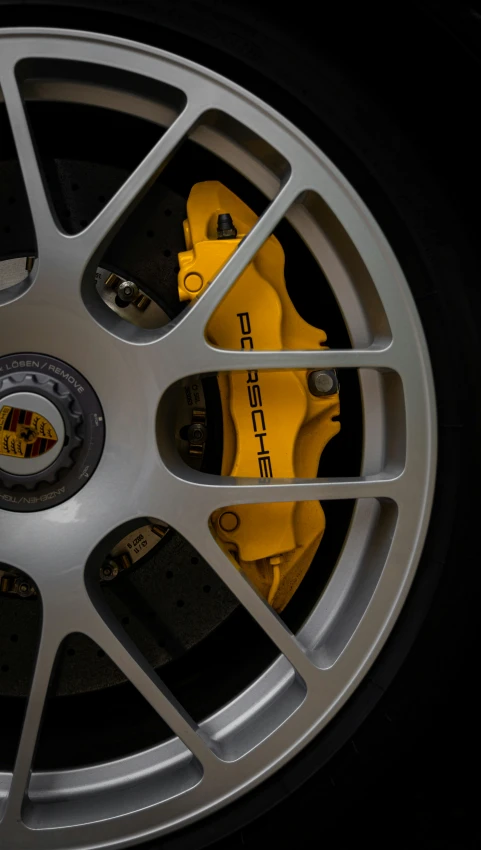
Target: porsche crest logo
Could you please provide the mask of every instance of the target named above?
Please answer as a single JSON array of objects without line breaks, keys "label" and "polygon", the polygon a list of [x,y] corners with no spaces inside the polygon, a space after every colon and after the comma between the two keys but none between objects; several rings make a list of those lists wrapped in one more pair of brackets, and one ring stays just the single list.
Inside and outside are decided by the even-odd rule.
[{"label": "porsche crest logo", "polygon": [[34,412],[5,405],[0,408],[0,455],[23,459],[34,458],[45,454],[57,443],[58,437],[51,423],[44,417]]}]

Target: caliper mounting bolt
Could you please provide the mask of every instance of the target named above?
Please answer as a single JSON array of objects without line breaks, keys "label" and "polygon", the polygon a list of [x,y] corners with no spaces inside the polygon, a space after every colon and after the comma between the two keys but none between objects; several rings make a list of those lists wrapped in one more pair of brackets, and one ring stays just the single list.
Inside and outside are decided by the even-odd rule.
[{"label": "caliper mounting bolt", "polygon": [[237,238],[237,230],[234,225],[231,215],[228,213],[223,213],[218,216],[217,225],[217,235],[218,239]]},{"label": "caliper mounting bolt", "polygon": [[339,388],[339,384],[335,370],[318,370],[310,373],[308,377],[308,386],[312,395],[319,397],[326,395],[331,395],[337,393]]}]

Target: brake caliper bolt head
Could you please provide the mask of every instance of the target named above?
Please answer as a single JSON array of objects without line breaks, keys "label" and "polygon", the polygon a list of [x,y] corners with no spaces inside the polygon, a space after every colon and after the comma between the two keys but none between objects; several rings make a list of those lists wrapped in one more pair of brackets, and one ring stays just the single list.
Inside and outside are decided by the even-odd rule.
[{"label": "brake caliper bolt head", "polygon": [[218,239],[235,238],[237,237],[237,230],[234,225],[231,215],[228,213],[223,213],[218,216],[217,225],[217,235]]},{"label": "brake caliper bolt head", "polygon": [[311,394],[318,397],[325,395],[330,395],[336,393],[338,390],[339,386],[336,374],[334,370],[318,370],[310,373],[308,377],[308,384]]}]

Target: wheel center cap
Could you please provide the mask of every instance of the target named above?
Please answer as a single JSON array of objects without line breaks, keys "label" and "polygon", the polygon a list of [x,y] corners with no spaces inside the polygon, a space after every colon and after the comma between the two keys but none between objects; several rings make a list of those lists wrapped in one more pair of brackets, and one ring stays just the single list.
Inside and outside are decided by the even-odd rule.
[{"label": "wheel center cap", "polygon": [[0,508],[18,511],[36,511],[59,504],[72,496],[86,484],[97,467],[103,450],[105,427],[103,412],[96,394],[84,377],[68,364],[48,356],[23,353],[0,358]]},{"label": "wheel center cap", "polygon": [[65,442],[65,426],[58,408],[50,401],[39,393],[23,392],[5,396],[0,403],[0,469],[21,476],[36,473],[46,469],[55,461],[61,452]]}]

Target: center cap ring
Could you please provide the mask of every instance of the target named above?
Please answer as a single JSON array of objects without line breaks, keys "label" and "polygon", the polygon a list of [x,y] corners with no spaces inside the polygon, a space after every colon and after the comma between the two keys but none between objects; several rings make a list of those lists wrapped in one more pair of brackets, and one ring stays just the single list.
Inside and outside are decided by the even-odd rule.
[{"label": "center cap ring", "polygon": [[74,495],[87,483],[97,466],[103,450],[105,435],[104,415],[97,395],[82,375],[70,365],[48,355],[21,353],[0,358],[0,436],[3,448],[0,452],[0,508],[12,511],[27,512],[42,510],[60,504]]}]

